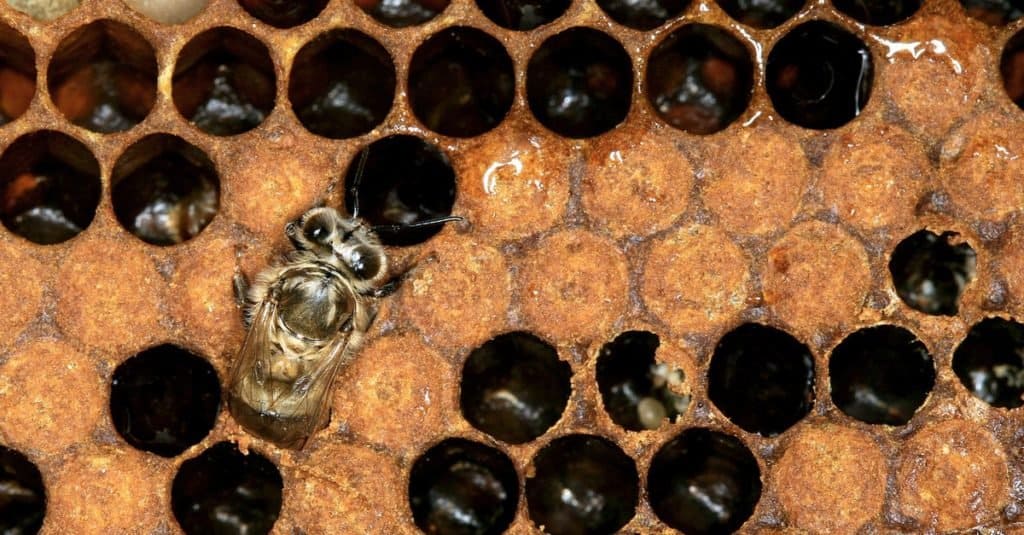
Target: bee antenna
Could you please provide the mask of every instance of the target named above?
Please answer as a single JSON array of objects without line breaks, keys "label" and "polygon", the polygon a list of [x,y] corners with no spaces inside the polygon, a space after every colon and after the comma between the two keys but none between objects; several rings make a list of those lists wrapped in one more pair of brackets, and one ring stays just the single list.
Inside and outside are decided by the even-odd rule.
[{"label": "bee antenna", "polygon": [[359,212],[359,189],[370,151],[370,147],[368,146],[361,151],[355,174],[352,183],[348,189],[348,194],[352,199],[352,205],[353,207],[351,217],[357,219]]},{"label": "bee antenna", "polygon": [[450,222],[463,221],[464,218],[457,216],[446,216],[410,223],[383,225],[376,225],[371,228],[376,234],[382,231],[391,232],[399,232],[404,230],[434,226]]}]

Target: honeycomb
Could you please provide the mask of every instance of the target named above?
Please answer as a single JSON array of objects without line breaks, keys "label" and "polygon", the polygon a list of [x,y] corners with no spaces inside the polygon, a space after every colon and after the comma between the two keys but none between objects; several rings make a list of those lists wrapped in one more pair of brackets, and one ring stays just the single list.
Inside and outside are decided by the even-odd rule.
[{"label": "honeycomb", "polygon": [[[363,0],[57,1],[8,0],[0,4],[0,448],[0,531],[7,533],[671,533],[1024,533],[1021,408],[1024,397],[1024,252],[1024,144],[1016,132],[1024,104],[1024,34],[1018,4],[1003,1],[747,0]],[[353,210],[358,197],[361,216],[379,226],[401,289],[382,302],[366,348],[335,382],[330,423],[301,450],[280,449],[244,432],[226,412],[222,390],[245,334],[230,284],[237,270],[252,275],[290,248],[283,226],[317,202]],[[450,215],[463,221],[415,230],[389,226]]]}]

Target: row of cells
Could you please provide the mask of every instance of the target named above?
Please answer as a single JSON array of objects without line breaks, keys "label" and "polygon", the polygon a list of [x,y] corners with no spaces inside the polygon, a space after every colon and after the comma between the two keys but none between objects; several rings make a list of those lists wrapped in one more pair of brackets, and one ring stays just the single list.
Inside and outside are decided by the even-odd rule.
[{"label": "row of cells", "polygon": [[[220,178],[212,161],[202,150],[179,137],[166,134],[152,134],[129,146],[115,163],[111,176],[111,203],[117,219],[124,228],[151,245],[170,245],[184,242],[199,234],[213,219],[220,205]],[[75,237],[92,223],[101,197],[100,164],[83,143],[61,132],[43,130],[20,136],[0,156],[0,221],[12,232],[38,244],[56,244]],[[361,216],[377,226],[407,223],[450,215],[456,194],[455,174],[446,156],[436,147],[415,136],[397,135],[374,141],[352,159],[364,165],[351,165],[346,176],[346,192],[356,186]],[[438,228],[409,229],[400,232],[384,228],[378,234],[387,245],[407,245],[421,242],[438,232]],[[354,198],[345,198],[351,213]]]},{"label": "row of cells", "polygon": [[[476,5],[495,25],[514,30],[531,30],[556,20],[568,10],[572,0],[476,0]],[[680,15],[690,4],[691,0],[652,0],[644,3],[624,0],[595,0],[601,9],[613,20],[627,27],[639,30],[651,30]],[[433,19],[447,8],[451,0],[355,0],[356,5],[379,22],[392,28],[401,28],[421,24]],[[325,10],[330,0],[313,0],[305,2],[283,2],[279,0],[237,0],[242,8],[255,18],[276,28],[290,28],[312,21]],[[743,0],[717,0],[718,5],[731,17],[741,23],[760,29],[776,27],[795,15],[807,4],[807,0],[772,0],[752,2]],[[872,25],[889,25],[907,20],[920,9],[923,0],[832,0],[832,5],[839,11],[861,23]],[[124,0],[130,7],[161,23],[174,24],[185,22],[201,12],[208,5],[208,0]],[[992,25],[1002,25],[1020,18],[1023,13],[1016,3],[1004,0],[960,0],[968,15]],[[79,0],[55,0],[48,2],[25,0],[6,0],[9,5],[44,21],[56,18],[77,7]]]},{"label": "row of cells", "polygon": [[[109,410],[114,428],[132,447],[165,457],[175,457],[202,440],[213,428],[222,400],[217,372],[206,360],[176,346],[164,344],[127,359],[112,373]],[[520,444],[540,439],[563,415],[571,392],[571,371],[552,345],[527,332],[501,334],[471,352],[464,363],[460,385],[460,411],[471,425],[503,443]],[[723,414],[745,431],[768,436],[779,434],[807,415],[814,402],[814,360],[807,346],[780,329],[748,322],[721,337],[708,368],[708,397]],[[689,533],[725,532],[738,527],[749,517],[760,496],[760,474],[754,457],[737,438],[704,429],[688,429],[661,448],[652,461],[646,491],[653,509],[666,524]],[[637,471],[633,460],[607,439],[593,436],[574,435],[554,439],[538,452],[525,488],[530,517],[550,533],[613,533],[633,517],[637,503]],[[427,533],[500,533],[512,522],[518,497],[518,477],[510,460],[496,448],[453,437],[430,448],[411,466],[409,501],[416,523]],[[833,349],[829,361],[831,400],[843,414],[870,424],[897,426],[907,423],[928,397],[937,376],[928,348],[910,331],[894,325],[877,325],[854,332]],[[230,443],[220,443],[181,465],[172,490],[172,510],[186,533],[206,533],[226,529],[257,533],[271,529],[280,508],[281,479],[274,465],[259,455],[241,456]],[[596,357],[596,377],[603,406],[613,422],[634,433],[656,428],[685,414],[692,400],[685,375],[656,361],[659,338],[650,332],[627,331],[603,346]],[[974,325],[955,351],[951,366],[962,383],[975,396],[996,407],[1013,409],[1024,405],[1024,325],[1008,319],[988,318]],[[0,455],[0,495],[0,529],[40,524],[45,511],[45,494],[37,470],[19,455],[5,449]]]}]

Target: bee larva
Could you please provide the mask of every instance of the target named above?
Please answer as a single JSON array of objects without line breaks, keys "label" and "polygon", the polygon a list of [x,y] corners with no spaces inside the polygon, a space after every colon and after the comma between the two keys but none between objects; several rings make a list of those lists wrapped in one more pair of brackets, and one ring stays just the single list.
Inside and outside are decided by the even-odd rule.
[{"label": "bee larva", "polygon": [[331,207],[314,207],[285,227],[285,233],[295,248],[283,260],[263,270],[250,287],[242,274],[235,275],[235,292],[244,313],[243,320],[248,330],[231,376],[228,397],[229,410],[237,422],[252,434],[287,448],[302,448],[312,434],[327,424],[331,387],[336,375],[358,352],[376,314],[376,301],[396,291],[401,275],[387,281],[387,258],[377,235],[380,230],[397,231],[461,220],[457,217],[446,217],[399,225],[372,226],[358,217],[358,204],[354,204],[352,217],[346,217]]}]

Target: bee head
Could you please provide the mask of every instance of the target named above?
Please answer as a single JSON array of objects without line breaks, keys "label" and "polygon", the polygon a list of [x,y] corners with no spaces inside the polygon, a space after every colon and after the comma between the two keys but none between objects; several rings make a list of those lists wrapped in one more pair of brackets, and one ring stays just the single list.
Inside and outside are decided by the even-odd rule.
[{"label": "bee head", "polygon": [[308,211],[296,221],[288,225],[286,232],[297,249],[308,250],[323,258],[332,256],[343,264],[356,278],[369,281],[378,278],[384,271],[386,258],[374,231],[359,219],[343,217],[335,208],[325,207],[317,207]]}]

